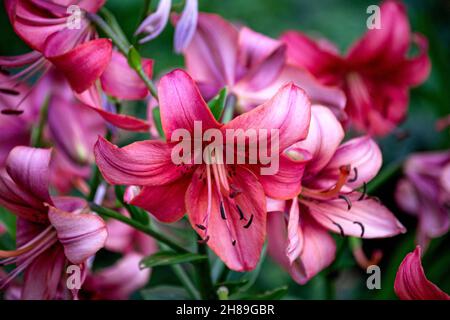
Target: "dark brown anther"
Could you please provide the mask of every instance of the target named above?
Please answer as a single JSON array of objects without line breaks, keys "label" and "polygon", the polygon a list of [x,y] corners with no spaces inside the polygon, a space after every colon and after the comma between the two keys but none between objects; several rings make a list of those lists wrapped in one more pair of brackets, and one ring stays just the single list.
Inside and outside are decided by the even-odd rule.
[{"label": "dark brown anther", "polygon": [[345,235],[344,231],[341,225],[333,221],[331,222],[338,227],[340,231],[341,236],[344,237]]},{"label": "dark brown anther", "polygon": [[200,244],[206,244],[210,238],[209,234],[205,239],[198,240],[197,242]]},{"label": "dark brown anther", "polygon": [[8,115],[19,115],[23,113],[24,111],[25,110],[11,109],[3,109],[2,111],[1,109],[1,114]]},{"label": "dark brown anther", "polygon": [[236,207],[238,211],[240,217],[240,221],[241,220],[245,219],[244,214],[242,210],[239,206],[240,205],[236,205]]},{"label": "dark brown anther", "polygon": [[364,199],[366,195],[367,190],[367,186],[366,182],[363,182],[363,190],[361,195],[358,199],[357,201],[360,201]]},{"label": "dark brown anther", "polygon": [[4,69],[0,67],[0,73],[4,75],[9,76],[10,74],[10,72],[9,71]]},{"label": "dark brown anther", "polygon": [[206,230],[206,227],[202,225],[198,224],[196,224],[196,227],[201,230]]},{"label": "dark brown anther", "polygon": [[251,226],[253,219],[254,215],[252,214],[250,217],[249,221],[248,222],[244,227],[246,229],[247,229]]},{"label": "dark brown anther", "polygon": [[365,228],[363,224],[361,222],[355,221],[352,223],[359,225],[361,228],[361,233],[360,237],[362,238],[363,237],[365,232]]},{"label": "dark brown anther", "polygon": [[351,179],[347,181],[349,182],[355,182],[358,178],[358,171],[356,167],[353,168],[354,173],[354,177]]},{"label": "dark brown anther", "polygon": [[377,202],[377,203],[381,203],[381,201],[378,197],[374,196],[369,196],[368,198]]},{"label": "dark brown anther", "polygon": [[232,240],[232,245],[235,246],[236,244],[236,240]]},{"label": "dark brown anther", "polygon": [[220,205],[220,210],[221,218],[224,220],[226,220],[226,216],[225,211],[224,204],[221,200]]},{"label": "dark brown anther", "polygon": [[7,94],[7,95],[11,95],[15,96],[20,95],[20,92],[12,89],[4,88],[0,88],[0,93]]},{"label": "dark brown anther", "polygon": [[343,195],[339,195],[339,198],[344,200],[347,204],[348,208],[348,212],[352,207],[352,204],[350,199],[347,196]]}]

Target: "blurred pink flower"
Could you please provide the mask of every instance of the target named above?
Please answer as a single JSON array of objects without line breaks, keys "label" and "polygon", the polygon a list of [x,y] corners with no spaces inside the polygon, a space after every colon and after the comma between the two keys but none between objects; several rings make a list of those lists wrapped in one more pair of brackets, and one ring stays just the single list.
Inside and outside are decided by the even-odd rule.
[{"label": "blurred pink flower", "polygon": [[121,258],[113,265],[95,272],[90,272],[87,276],[86,281],[83,287],[83,291],[88,291],[91,299],[105,299],[124,300],[129,298],[130,294],[143,287],[148,283],[151,273],[151,268],[140,269],[140,261],[145,257],[154,253],[158,250],[157,244],[155,240],[147,235],[123,223],[116,220],[109,220],[107,223],[108,237],[105,244],[105,249],[115,252],[122,253],[123,257]]},{"label": "blurred pink flower", "polygon": [[397,296],[402,300],[450,300],[450,296],[445,293],[426,278],[421,262],[421,247],[418,245],[414,251],[406,255],[398,269],[394,285],[394,289]]},{"label": "blurred pink flower", "polygon": [[[408,105],[408,96],[409,88],[420,84],[427,79],[430,69],[430,62],[427,52],[427,41],[424,36],[411,33],[406,11],[402,3],[395,1],[385,1],[381,6],[381,29],[370,29],[361,39],[356,42],[345,56],[340,56],[337,49],[332,44],[325,40],[312,40],[300,32],[290,31],[284,33],[281,39],[287,46],[287,52],[290,63],[307,69],[324,84],[338,86],[344,90],[347,96],[346,110],[356,128],[375,135],[385,135],[392,131],[406,116]],[[411,42],[416,43],[420,50],[417,56],[409,59],[408,52]]]},{"label": "blurred pink flower", "polygon": [[[80,282],[84,280],[86,269],[86,260],[97,252],[104,244],[107,236],[106,225],[100,217],[89,212],[87,204],[83,199],[71,197],[51,197],[48,190],[50,174],[49,169],[50,155],[51,151],[46,149],[38,149],[20,146],[13,149],[8,156],[6,167],[0,174],[0,204],[18,216],[17,239],[17,249],[12,251],[0,251],[1,265],[16,264],[16,268],[5,278],[1,279],[1,287],[5,286],[21,272],[25,271],[23,287],[21,294],[21,299],[52,299],[61,296],[60,289],[69,292],[64,282],[66,274],[65,267],[69,264],[79,265],[81,271]],[[77,290],[73,289],[72,293],[76,298]]]},{"label": "blurred pink flower", "polygon": [[[176,129],[186,129],[192,136],[195,121],[201,121],[203,131],[213,127],[223,132],[228,129],[257,129],[279,130],[280,169],[276,175],[260,175],[261,164],[236,165],[215,161],[211,164],[174,164],[170,156],[175,143],[152,140],[137,142],[119,149],[101,137],[95,147],[96,161],[105,179],[112,184],[143,186],[139,194],[131,200],[131,204],[143,207],[163,222],[173,222],[178,220],[187,212],[192,226],[217,255],[233,270],[241,271],[253,269],[258,262],[265,236],[266,223],[265,194],[275,198],[294,196],[299,191],[301,176],[299,172],[305,161],[293,161],[284,150],[293,144],[305,138],[308,130],[310,117],[310,103],[304,92],[293,84],[284,85],[271,100],[223,125],[216,121],[193,81],[188,74],[181,70],[175,70],[163,77],[159,84],[159,99],[162,125],[166,137],[170,138]],[[220,155],[210,154],[214,159]]]},{"label": "blurred pink flower", "polygon": [[338,89],[321,85],[307,72],[303,69],[287,65],[285,56],[286,46],[280,41],[269,38],[246,27],[238,29],[230,23],[219,16],[214,14],[200,13],[198,20],[197,29],[190,44],[184,51],[185,61],[188,71],[196,81],[205,99],[209,100],[224,86],[228,87],[229,92],[237,97],[238,107],[247,110],[270,99],[282,85],[291,81],[306,91],[312,102],[322,103],[337,110],[343,109],[345,102],[345,95]]},{"label": "blurred pink flower", "polygon": [[346,236],[366,238],[380,238],[393,236],[405,232],[405,229],[389,210],[376,200],[356,190],[362,187],[374,177],[380,169],[382,160],[381,153],[376,143],[367,136],[353,139],[341,144],[344,137],[344,132],[340,124],[330,110],[322,106],[313,106],[309,133],[306,139],[294,145],[310,152],[313,157],[299,175],[303,175],[301,192],[289,201],[268,200],[268,227],[269,251],[274,258],[288,270],[295,281],[301,284],[305,283],[334,260],[336,248],[335,242],[327,231],[331,231]]},{"label": "blurred pink flower", "polygon": [[433,152],[419,153],[411,155],[405,163],[404,168],[405,178],[399,181],[395,194],[396,201],[402,210],[417,217],[419,222],[417,233],[417,242],[422,248],[426,248],[430,239],[444,235],[448,230],[450,226],[449,208],[450,202],[450,151],[442,151],[438,152]]}]

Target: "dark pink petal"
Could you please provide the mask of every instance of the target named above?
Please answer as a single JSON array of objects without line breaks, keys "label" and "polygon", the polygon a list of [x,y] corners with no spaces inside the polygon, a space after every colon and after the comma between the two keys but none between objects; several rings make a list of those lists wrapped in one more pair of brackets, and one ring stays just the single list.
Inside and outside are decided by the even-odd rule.
[{"label": "dark pink petal", "polygon": [[311,114],[311,104],[307,96],[304,91],[292,83],[289,83],[280,88],[276,94],[270,100],[254,109],[239,116],[222,127],[225,129],[242,129],[244,130],[251,129],[255,130],[266,129],[270,135],[271,130],[277,130],[279,135],[279,150],[280,152],[297,142],[307,137]]},{"label": "dark pink petal", "polygon": [[[382,161],[381,151],[375,141],[368,136],[361,137],[352,139],[343,144],[339,147],[327,166],[321,171],[320,176],[321,182],[330,186],[335,183],[339,175],[339,168],[343,166],[350,165],[352,169],[346,185],[349,189],[354,189],[362,186],[365,181],[367,183],[375,177],[381,167]],[[354,170],[355,167],[357,171],[357,178]]]},{"label": "dark pink petal", "polygon": [[200,13],[198,17],[197,30],[190,44],[184,52],[187,69],[194,79],[199,82],[211,83],[215,85],[217,90],[226,85],[232,86],[235,81],[235,72],[237,60],[238,36],[238,31],[228,22],[217,15],[213,14]]},{"label": "dark pink petal", "polygon": [[434,284],[427,279],[421,263],[421,249],[418,245],[414,251],[406,255],[399,268],[395,279],[394,288],[396,295],[402,300],[450,300],[450,296],[445,293]]},{"label": "dark pink petal", "polygon": [[177,179],[183,175],[182,168],[178,168],[172,161],[171,156],[171,148],[164,142],[153,140],[141,141],[133,143],[120,149],[100,136],[94,148],[95,159],[100,170],[107,181],[112,184],[129,185],[159,185],[171,182]]},{"label": "dark pink petal", "polygon": [[382,4],[380,13],[381,19],[381,29],[370,29],[349,51],[348,56],[348,60],[357,65],[368,63],[369,61],[376,62],[384,66],[394,66],[398,63],[403,60],[406,55],[411,39],[411,33],[405,7],[402,3],[395,1],[386,1]]},{"label": "dark pink petal", "polygon": [[[233,201],[228,198],[223,199],[226,220],[221,217],[218,191],[213,185],[211,197],[211,212],[207,218],[208,196],[207,186],[199,178],[199,174],[205,174],[204,168],[198,168],[186,193],[186,207],[192,227],[205,239],[209,236],[208,245],[230,269],[237,271],[247,271],[255,268],[259,260],[265,237],[266,227],[266,208],[264,192],[255,175],[245,168],[237,167],[236,174],[232,181],[235,186],[245,191],[236,196]],[[245,217],[241,221],[238,205]],[[207,230],[202,230],[196,225],[203,225]]]},{"label": "dark pink petal", "polygon": [[92,256],[104,246],[107,236],[106,224],[100,217],[91,213],[81,213],[64,211],[54,207],[49,207],[49,218],[51,223],[56,230],[58,238],[64,249],[64,254],[71,263],[78,264],[82,263],[88,258]]},{"label": "dark pink petal", "polygon": [[210,128],[217,128],[221,125],[215,119],[191,77],[184,70],[178,69],[167,74],[160,80],[158,88],[162,124],[167,140],[170,141],[173,132],[178,129],[186,129],[192,134],[194,131],[194,121],[200,121],[204,131]]},{"label": "dark pink petal", "polygon": [[108,39],[97,39],[79,45],[67,52],[59,55],[53,55],[53,52],[47,52],[46,56],[56,67],[60,71],[65,75],[71,86],[78,94],[90,88],[101,75],[107,67],[111,58],[112,50],[112,42]]},{"label": "dark pink petal", "polygon": [[28,300],[52,300],[57,298],[58,290],[60,288],[63,277],[66,260],[62,248],[59,244],[57,244],[40,254],[25,271],[23,288],[22,289],[21,299]]},{"label": "dark pink petal", "polygon": [[128,115],[122,114],[117,114],[103,109],[104,102],[101,98],[99,89],[96,84],[95,84],[85,91],[79,94],[74,95],[83,103],[90,108],[95,111],[103,118],[108,122],[119,128],[126,130],[135,131],[148,131],[150,125],[145,121]]},{"label": "dark pink petal", "polygon": [[130,204],[143,208],[148,211],[160,221],[168,223],[177,221],[183,217],[186,211],[185,206],[185,195],[188,187],[191,180],[191,176],[187,176],[187,177],[179,179],[171,183],[158,186],[146,186],[142,188],[141,192],[130,201]]},{"label": "dark pink petal", "polygon": [[295,144],[296,147],[305,149],[310,153],[312,157],[311,161],[307,163],[306,177],[304,178],[313,177],[323,169],[330,161],[344,137],[344,131],[341,125],[337,119],[329,109],[325,107],[317,105],[313,105],[311,109],[311,119],[310,126],[307,138],[304,140]]},{"label": "dark pink petal", "polygon": [[302,33],[294,31],[287,31],[282,35],[281,39],[287,46],[287,51],[288,61],[293,65],[304,68],[310,72],[321,80],[327,77],[329,73],[336,72],[337,77],[339,73],[338,67],[342,60],[338,56],[336,51],[328,49],[331,46],[322,46],[320,42],[312,40]]},{"label": "dark pink petal", "polygon": [[300,214],[299,203],[295,197],[291,202],[291,205],[289,211],[289,216],[287,226],[287,242],[285,250],[285,253],[289,261],[289,265],[292,265],[302,252],[304,248],[304,236],[303,231],[300,224]]},{"label": "dark pink petal", "polygon": [[266,195],[272,198],[288,200],[300,194],[301,188],[301,183],[304,171],[307,164],[311,159],[311,155],[309,152],[297,147],[292,147],[283,151],[279,157],[279,166],[278,171],[272,174],[264,175],[260,174],[260,168],[252,168],[255,173],[259,176],[258,178],[265,191]]},{"label": "dark pink petal", "polygon": [[404,227],[389,210],[376,200],[371,198],[360,199],[361,194],[356,192],[347,196],[351,203],[351,208],[349,211],[347,202],[342,199],[337,199],[325,201],[300,201],[309,208],[310,214],[317,222],[327,229],[342,235],[366,238],[381,238],[394,236],[407,231]]},{"label": "dark pink petal", "polygon": [[[110,63],[101,76],[101,82],[103,90],[109,95],[118,99],[135,100],[144,99],[148,94],[148,90],[145,84],[137,74],[135,70],[131,69],[128,64],[127,59],[120,53],[116,51],[113,51]],[[143,59],[142,63],[144,71],[150,79],[152,77],[153,61],[148,59]]]}]

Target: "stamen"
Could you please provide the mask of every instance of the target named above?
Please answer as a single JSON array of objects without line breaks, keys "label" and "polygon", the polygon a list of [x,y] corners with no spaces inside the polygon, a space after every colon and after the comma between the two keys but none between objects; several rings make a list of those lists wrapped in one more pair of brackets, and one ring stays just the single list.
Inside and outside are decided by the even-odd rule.
[{"label": "stamen", "polygon": [[236,205],[236,207],[239,213],[240,219],[241,220],[245,219],[244,214],[242,210],[239,206],[240,205]]},{"label": "stamen", "polygon": [[352,207],[352,205],[351,201],[347,196],[343,195],[339,195],[339,198],[344,200],[347,203],[348,207],[348,212]]},{"label": "stamen", "polygon": [[12,89],[4,88],[0,88],[0,93],[4,93],[3,94],[16,96],[20,95],[20,92],[16,90]]},{"label": "stamen", "polygon": [[8,115],[19,115],[23,113],[24,111],[25,110],[13,109],[3,109],[2,111],[1,109],[1,114]]},{"label": "stamen", "polygon": [[224,207],[223,201],[221,201],[220,204],[220,210],[221,218],[224,220],[226,220],[225,208]]},{"label": "stamen", "polygon": [[339,228],[341,236],[344,237],[345,235],[344,231],[341,225],[333,221],[330,221]]},{"label": "stamen", "polygon": [[361,222],[355,221],[352,223],[359,225],[361,228],[361,233],[360,237],[362,238],[363,237],[365,232],[365,228],[363,224]]},{"label": "stamen", "polygon": [[229,195],[229,197],[233,199],[234,198],[240,194],[242,193],[242,189],[239,188],[232,184],[230,184],[231,191]]},{"label": "stamen", "polygon": [[205,244],[209,241],[210,237],[211,236],[207,235],[206,238],[196,241],[200,244]]},{"label": "stamen", "polygon": [[358,171],[356,167],[353,168],[354,173],[354,177],[353,178],[348,180],[348,182],[355,182],[358,178]]},{"label": "stamen", "polygon": [[314,198],[321,200],[327,200],[334,197],[338,196],[341,189],[345,184],[349,175],[350,171],[350,165],[344,165],[346,166],[342,166],[338,169],[340,170],[340,174],[336,183],[334,187],[327,191],[317,191],[309,189],[304,187],[302,190],[302,195],[309,197]]},{"label": "stamen", "polygon": [[201,230],[206,230],[206,227],[202,225],[198,224],[196,224],[196,227]]},{"label": "stamen", "polygon": [[236,240],[232,240],[232,245],[235,246],[236,244]]},{"label": "stamen", "polygon": [[254,217],[253,213],[250,217],[249,221],[248,222],[244,227],[246,229],[248,229],[251,225]]}]

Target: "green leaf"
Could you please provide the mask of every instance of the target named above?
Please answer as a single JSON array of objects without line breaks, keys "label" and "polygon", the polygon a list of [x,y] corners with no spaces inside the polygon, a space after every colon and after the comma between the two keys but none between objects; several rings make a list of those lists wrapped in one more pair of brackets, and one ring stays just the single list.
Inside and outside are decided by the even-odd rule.
[{"label": "green leaf", "polygon": [[132,46],[130,46],[128,53],[128,64],[135,70],[140,70],[142,67],[141,61],[141,57],[138,51]]},{"label": "green leaf", "polygon": [[141,260],[140,265],[140,269],[159,266],[163,266],[182,263],[191,262],[207,259],[207,255],[201,255],[193,253],[179,253],[172,251],[161,251],[156,253]]},{"label": "green leaf", "polygon": [[152,288],[146,289],[141,290],[140,293],[144,300],[187,300],[191,298],[184,289],[180,287],[163,285]]},{"label": "green leaf", "polygon": [[3,207],[0,207],[0,223],[3,223],[9,235],[14,239],[15,239],[16,229],[16,216]]},{"label": "green leaf", "polygon": [[227,95],[227,91],[226,87],[225,87],[220,90],[220,92],[215,97],[208,102],[208,105],[210,109],[216,120],[220,121],[219,120],[223,112],[225,105]]},{"label": "green leaf", "polygon": [[233,295],[229,298],[231,299],[248,300],[279,300],[285,296],[286,295],[288,291],[288,287],[287,286],[283,286],[273,290],[267,291],[263,293],[257,294],[240,294]]},{"label": "green leaf", "polygon": [[161,137],[165,138],[165,136],[164,132],[162,128],[161,116],[160,111],[160,106],[153,108],[152,112],[153,120],[155,124],[156,128],[158,132]]}]

